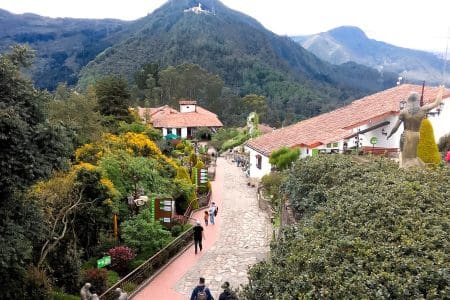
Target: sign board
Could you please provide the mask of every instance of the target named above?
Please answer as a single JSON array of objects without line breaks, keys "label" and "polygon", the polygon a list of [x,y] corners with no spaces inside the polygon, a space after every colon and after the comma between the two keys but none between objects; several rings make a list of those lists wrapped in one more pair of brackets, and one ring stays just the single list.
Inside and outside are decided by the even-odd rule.
[{"label": "sign board", "polygon": [[200,169],[199,172],[198,179],[199,177],[199,182],[200,184],[204,184],[208,182],[209,181],[208,174],[208,170],[206,169]]},{"label": "sign board", "polygon": [[378,140],[377,137],[373,137],[370,139],[370,143],[373,145],[377,144]]},{"label": "sign board", "polygon": [[111,256],[106,256],[104,257],[100,258],[102,259],[97,260],[97,268],[102,268],[106,266],[111,264]]},{"label": "sign board", "polygon": [[175,210],[175,201],[169,198],[161,198],[163,199],[156,198],[155,200],[154,211],[154,215],[155,219],[164,224],[170,224]]}]

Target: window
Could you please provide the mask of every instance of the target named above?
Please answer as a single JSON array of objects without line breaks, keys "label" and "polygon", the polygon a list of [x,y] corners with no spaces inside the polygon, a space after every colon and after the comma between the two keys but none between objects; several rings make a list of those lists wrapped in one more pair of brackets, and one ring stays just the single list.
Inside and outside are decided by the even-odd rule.
[{"label": "window", "polygon": [[329,142],[326,146],[326,148],[331,148],[332,144],[330,143]]},{"label": "window", "polygon": [[176,136],[177,134],[180,138],[181,136],[181,132],[182,132],[181,128],[177,128],[176,131]]},{"label": "window", "polygon": [[261,155],[256,155],[256,167],[259,169],[263,168],[262,167],[262,159]]},{"label": "window", "polygon": [[338,146],[338,142],[334,142],[336,143],[333,143],[333,148],[339,147]]}]

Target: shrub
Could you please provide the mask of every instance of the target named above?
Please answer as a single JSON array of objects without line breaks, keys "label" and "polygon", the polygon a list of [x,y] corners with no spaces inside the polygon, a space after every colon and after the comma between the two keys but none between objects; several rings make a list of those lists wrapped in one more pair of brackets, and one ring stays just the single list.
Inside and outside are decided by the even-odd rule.
[{"label": "shrub", "polygon": [[119,246],[109,249],[108,253],[111,257],[111,269],[112,269],[117,272],[121,275],[125,275],[129,270],[129,266],[130,262],[135,256],[132,250],[129,248],[125,246]]},{"label": "shrub", "polygon": [[268,196],[272,199],[272,204],[273,206],[277,206],[282,196],[280,190],[281,185],[283,180],[285,177],[282,173],[278,172],[271,172],[261,178],[261,186],[262,184],[264,194]]},{"label": "shrub", "polygon": [[92,287],[91,290],[93,293],[97,293],[99,295],[105,291],[107,287],[107,284],[108,272],[106,269],[98,268],[91,268],[93,269],[88,269],[84,271],[83,278],[83,282],[87,282],[91,283]]},{"label": "shrub", "polygon": [[50,281],[45,272],[37,267],[32,266],[27,269],[25,290],[26,292],[27,298],[32,299],[48,299],[50,295],[51,287]]},{"label": "shrub", "polygon": [[270,164],[275,166],[279,170],[283,170],[290,167],[294,161],[298,159],[299,157],[299,149],[292,149],[285,147],[283,147],[275,151],[270,155],[269,162]]},{"label": "shrub", "polygon": [[175,237],[179,236],[180,234],[183,230],[183,229],[182,225],[174,225],[173,227],[172,225],[171,232],[172,236]]},{"label": "shrub", "polygon": [[259,263],[249,270],[250,285],[245,286],[242,293],[245,299],[445,299],[450,298],[449,268],[448,251],[450,243],[449,229],[450,211],[448,200],[450,196],[450,173],[448,169],[399,169],[395,163],[381,158],[366,158],[357,160],[350,156],[332,155],[309,158],[297,161],[283,184],[288,197],[303,214],[298,224],[284,229],[275,243],[271,245],[270,261]]},{"label": "shrub", "polygon": [[438,165],[441,161],[441,157],[436,144],[432,125],[429,119],[423,119],[420,128],[420,137],[417,149],[417,156],[424,162],[428,164]]},{"label": "shrub", "polygon": [[447,134],[445,135],[439,139],[438,147],[440,152],[444,152],[445,153],[450,150],[450,134]]},{"label": "shrub", "polygon": [[120,278],[119,274],[113,271],[109,270],[107,272],[107,286],[108,288],[112,286],[120,280]]},{"label": "shrub", "polygon": [[132,246],[137,252],[147,252],[152,255],[165,246],[172,240],[170,232],[166,230],[157,222],[150,221],[150,213],[149,209],[143,209],[137,216],[132,219],[122,223],[122,237],[127,245]]}]

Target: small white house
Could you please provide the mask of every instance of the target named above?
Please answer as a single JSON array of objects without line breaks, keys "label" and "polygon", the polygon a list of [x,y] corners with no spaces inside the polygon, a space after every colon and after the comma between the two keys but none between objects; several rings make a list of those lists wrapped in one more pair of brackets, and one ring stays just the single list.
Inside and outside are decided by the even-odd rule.
[{"label": "small white house", "polygon": [[144,123],[152,124],[153,127],[161,129],[163,136],[170,134],[175,134],[180,137],[190,139],[194,136],[198,128],[205,127],[215,131],[223,126],[217,115],[197,105],[197,102],[193,100],[179,100],[180,110],[178,111],[166,105],[158,108],[138,108],[138,113]]},{"label": "small white house", "polygon": [[[404,84],[354,101],[350,104],[335,110],[297,123],[250,140],[245,145],[245,149],[250,155],[250,177],[259,178],[271,172],[269,161],[270,154],[281,147],[300,148],[300,157],[312,156],[322,153],[341,153],[352,150],[362,151],[366,153],[382,154],[392,152],[397,153],[399,149],[400,137],[403,130],[402,125],[389,140],[387,137],[397,120],[400,110],[401,102],[407,98],[412,91],[421,94],[422,86],[408,84]],[[443,105],[429,112],[429,119],[433,125],[436,141],[444,135],[450,133],[450,90],[445,90],[443,97]],[[431,103],[435,101],[439,88],[435,87],[424,87],[424,103]]]}]

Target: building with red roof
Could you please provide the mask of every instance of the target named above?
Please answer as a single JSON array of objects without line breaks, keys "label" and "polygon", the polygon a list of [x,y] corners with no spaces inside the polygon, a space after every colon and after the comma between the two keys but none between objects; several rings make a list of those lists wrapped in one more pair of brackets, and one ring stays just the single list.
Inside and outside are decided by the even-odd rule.
[{"label": "building with red roof", "polygon": [[[404,84],[354,101],[350,104],[340,108],[271,132],[248,141],[245,146],[250,155],[250,177],[261,177],[270,172],[271,167],[268,161],[271,153],[281,147],[300,148],[301,157],[316,155],[320,153],[341,153],[347,150],[354,149],[367,152],[382,153],[399,151],[399,144],[402,127],[388,140],[387,136],[396,122],[402,105],[411,92],[423,93],[421,85]],[[448,104],[430,111],[429,118],[433,125],[436,140],[450,132],[450,109]],[[424,87],[423,103],[431,103],[435,101],[439,87]],[[443,103],[447,102],[450,97],[450,90],[444,90]]]},{"label": "building with red roof", "polygon": [[180,110],[178,111],[167,105],[156,108],[144,108],[138,107],[138,113],[143,122],[150,124],[155,128],[158,128],[162,130],[163,136],[170,134],[175,134],[182,138],[191,138],[199,128],[204,127],[211,129],[214,133],[219,128],[223,127],[222,122],[218,119],[217,115],[197,105],[196,101],[188,99],[179,100]]}]

